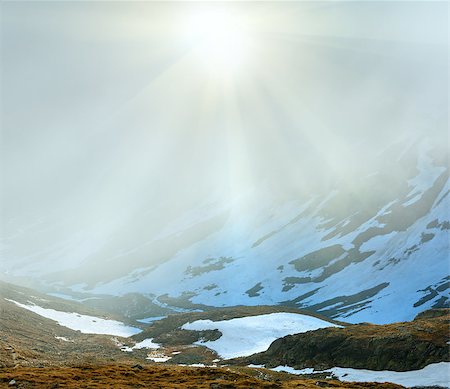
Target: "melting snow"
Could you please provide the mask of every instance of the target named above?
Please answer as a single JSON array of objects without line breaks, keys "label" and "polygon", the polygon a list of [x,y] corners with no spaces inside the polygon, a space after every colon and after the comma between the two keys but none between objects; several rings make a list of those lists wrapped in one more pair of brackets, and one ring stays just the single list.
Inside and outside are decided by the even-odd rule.
[{"label": "melting snow", "polygon": [[145,359],[151,360],[155,362],[162,363],[162,362],[166,362],[171,359],[171,357],[165,356],[163,357],[148,357]]},{"label": "melting snow", "polygon": [[74,342],[74,341],[69,339],[65,337],[59,336],[55,336],[55,339],[61,340],[67,342]]},{"label": "melting snow", "polygon": [[431,188],[436,180],[446,169],[443,167],[434,166],[432,158],[428,154],[431,148],[428,142],[425,142],[421,147],[417,165],[417,168],[419,172],[417,176],[410,180],[408,180],[408,184],[412,189],[408,195],[409,200],[403,203],[403,206],[408,206],[417,202],[427,190]]},{"label": "melting snow", "polygon": [[152,351],[154,352],[149,353],[146,359],[151,360],[155,362],[161,363],[162,362],[166,362],[172,358],[160,352]]},{"label": "melting snow", "polygon": [[[293,374],[313,374],[314,372],[314,368],[307,368],[299,370],[297,370],[289,366],[278,366],[276,367],[269,370],[271,370],[281,372],[287,372]],[[248,365],[248,367],[264,367],[264,365]],[[318,370],[317,373],[319,373]]]},{"label": "melting snow", "polygon": [[68,328],[79,331],[83,333],[94,334],[105,334],[126,337],[136,334],[142,331],[140,329],[126,325],[118,321],[104,319],[92,316],[84,315],[72,312],[65,312],[52,309],[43,308],[39,306],[22,304],[13,300],[5,299],[16,304],[18,306],[33,312],[39,315],[55,321],[59,324]]},{"label": "melting snow", "polygon": [[341,381],[352,382],[389,382],[408,387],[419,386],[439,386],[448,388],[450,381],[450,362],[441,362],[428,365],[422,369],[402,372],[392,371],[377,371],[361,369],[335,367],[331,369],[323,371],[315,371],[311,368],[296,370],[288,366],[279,366],[271,370],[280,371],[285,371],[294,374],[308,374],[324,372],[330,372],[337,376]]},{"label": "melting snow", "polygon": [[134,346],[130,347],[120,342],[117,338],[113,338],[113,341],[122,351],[127,352],[131,352],[136,349],[141,349],[145,348],[154,349],[160,348],[160,345],[156,343],[153,343],[153,338],[149,338],[135,344]]},{"label": "melting snow", "polygon": [[227,320],[214,322],[210,320],[200,320],[190,323],[185,324],[180,328],[188,330],[212,330],[217,329],[223,334],[220,338],[214,341],[200,342],[196,343],[207,347],[215,351],[223,358],[231,358],[245,356],[264,351],[269,347],[272,342],[278,338],[291,334],[299,333],[326,327],[335,326],[335,324],[310,316],[293,313],[272,313],[270,314],[238,318]]},{"label": "melting snow", "polygon": [[148,338],[150,339],[146,339],[140,342],[135,344],[132,348],[134,349],[151,348],[155,348],[153,349],[160,348],[160,345],[156,343],[153,343],[153,338]]}]

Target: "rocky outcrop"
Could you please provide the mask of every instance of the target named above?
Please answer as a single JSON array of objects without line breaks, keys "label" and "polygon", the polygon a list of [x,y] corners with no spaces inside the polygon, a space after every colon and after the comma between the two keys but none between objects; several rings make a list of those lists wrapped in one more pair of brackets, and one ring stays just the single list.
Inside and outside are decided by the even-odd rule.
[{"label": "rocky outcrop", "polygon": [[345,328],[328,328],[287,336],[274,341],[266,352],[256,354],[238,362],[249,364],[264,364],[268,367],[287,365],[299,369],[307,367],[314,367],[318,369],[324,369],[336,366],[380,370],[390,370],[403,371],[423,368],[427,364],[443,361],[450,361],[448,341],[450,336],[449,329],[450,309],[435,312],[431,311],[418,317],[414,321],[384,325],[361,324],[349,326]]}]

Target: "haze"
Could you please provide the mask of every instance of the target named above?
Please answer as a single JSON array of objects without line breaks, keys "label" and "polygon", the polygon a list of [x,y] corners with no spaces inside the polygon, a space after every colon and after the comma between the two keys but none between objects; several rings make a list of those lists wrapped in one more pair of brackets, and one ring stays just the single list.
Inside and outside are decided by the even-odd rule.
[{"label": "haze", "polygon": [[[91,271],[123,271],[155,265],[172,257],[176,251],[169,242],[153,245],[171,225],[182,226],[192,213],[209,222],[201,228],[205,235],[232,214],[238,220],[239,214],[264,199],[265,203],[307,199],[316,194],[329,192],[337,181],[356,186],[361,176],[379,171],[379,152],[394,144],[408,146],[427,137],[433,155],[445,155],[448,144],[447,126],[448,88],[448,3],[442,2],[282,2],[203,3],[137,2],[28,2],[3,1],[1,5],[1,245],[0,270],[4,279],[17,273],[34,275],[81,268],[86,275]],[[410,172],[398,169],[399,181]],[[182,238],[193,242],[197,235]],[[226,245],[235,244],[232,235]]]}]

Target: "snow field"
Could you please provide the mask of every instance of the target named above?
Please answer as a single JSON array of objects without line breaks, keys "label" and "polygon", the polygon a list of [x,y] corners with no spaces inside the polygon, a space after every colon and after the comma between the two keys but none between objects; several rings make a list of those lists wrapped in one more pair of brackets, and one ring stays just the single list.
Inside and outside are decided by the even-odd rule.
[{"label": "snow field", "polygon": [[402,372],[392,371],[379,371],[359,369],[335,367],[324,371],[316,371],[312,368],[307,368],[300,370],[296,370],[288,366],[279,366],[270,370],[283,371],[293,374],[308,374],[324,372],[328,372],[337,376],[341,381],[350,382],[380,382],[378,383],[390,382],[407,387],[422,386],[438,386],[446,388],[450,387],[450,362],[441,362],[428,365],[422,369]]},{"label": "snow field", "polygon": [[141,329],[129,326],[115,320],[104,319],[87,315],[83,315],[73,312],[66,312],[49,309],[34,305],[22,304],[13,300],[5,299],[6,300],[12,302],[20,307],[28,310],[46,318],[56,321],[59,325],[88,334],[102,334],[119,336],[124,337],[128,337],[141,332]]},{"label": "snow field", "polygon": [[262,315],[252,316],[214,322],[210,320],[200,320],[185,324],[180,328],[188,330],[218,330],[223,334],[220,338],[214,341],[196,342],[197,344],[205,346],[217,352],[224,359],[246,356],[259,352],[265,351],[270,345],[276,339],[284,336],[337,325],[314,317],[301,314],[291,313],[272,313]]}]

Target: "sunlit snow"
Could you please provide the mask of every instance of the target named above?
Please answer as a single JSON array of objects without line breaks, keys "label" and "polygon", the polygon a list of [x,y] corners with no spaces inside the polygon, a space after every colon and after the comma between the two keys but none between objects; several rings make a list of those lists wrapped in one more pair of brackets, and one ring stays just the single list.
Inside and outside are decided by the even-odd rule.
[{"label": "sunlit snow", "polygon": [[450,379],[450,362],[441,362],[428,365],[422,369],[402,372],[392,371],[377,371],[361,369],[335,367],[331,369],[323,371],[315,371],[311,368],[296,370],[288,366],[279,366],[271,370],[284,371],[294,374],[308,374],[324,372],[334,373],[341,381],[352,382],[389,382],[408,387],[419,386],[434,386],[449,387]]},{"label": "sunlit snow", "polygon": [[412,179],[408,180],[408,185],[412,189],[408,195],[409,200],[403,203],[404,206],[408,206],[417,202],[427,190],[431,188],[438,177],[446,170],[445,167],[438,166],[434,166],[433,161],[429,153],[431,146],[428,142],[423,142],[420,148],[420,152],[417,165],[418,175]]},{"label": "sunlit snow", "polygon": [[172,358],[173,357],[168,356],[161,352],[155,351],[153,351],[149,353],[146,358],[147,360],[151,360],[155,362],[161,363],[162,362],[166,362]]},{"label": "sunlit snow", "polygon": [[55,339],[61,340],[67,342],[74,342],[74,341],[62,336],[55,336]]},{"label": "sunlit snow", "polygon": [[155,348],[160,348],[160,345],[156,343],[154,343],[152,338],[148,338],[150,339],[146,339],[140,342],[135,344],[132,348],[135,349],[152,348],[157,349]]},{"label": "sunlit snow", "polygon": [[93,316],[83,315],[73,312],[66,312],[45,308],[35,305],[30,305],[22,304],[13,300],[5,299],[16,304],[18,306],[33,312],[39,315],[55,321],[59,324],[68,328],[79,331],[83,333],[96,334],[101,334],[114,335],[124,337],[129,337],[142,331],[140,329],[126,325],[118,321],[99,318]]},{"label": "sunlit snow", "polygon": [[207,347],[215,351],[223,358],[231,358],[251,355],[258,352],[265,351],[275,339],[291,334],[299,333],[326,327],[335,326],[335,324],[310,316],[293,313],[273,313],[221,321],[201,320],[185,324],[180,328],[188,330],[212,330],[217,329],[223,334],[220,338],[214,341],[200,342],[196,343]]},{"label": "sunlit snow", "polygon": [[162,363],[162,362],[166,362],[172,358],[167,356],[161,357],[150,357],[152,356],[148,357],[145,359],[151,360],[155,362]]}]

